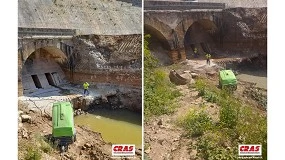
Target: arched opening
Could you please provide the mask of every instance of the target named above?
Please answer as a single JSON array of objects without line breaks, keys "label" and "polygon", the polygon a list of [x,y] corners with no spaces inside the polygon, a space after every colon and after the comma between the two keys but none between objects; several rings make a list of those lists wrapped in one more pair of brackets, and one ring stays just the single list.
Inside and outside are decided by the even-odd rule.
[{"label": "arched opening", "polygon": [[144,27],[144,32],[145,34],[149,34],[151,36],[149,40],[149,48],[152,54],[159,60],[161,64],[166,65],[167,65],[171,64],[171,60],[169,56],[168,57],[168,52],[169,52],[171,48],[167,40],[163,34],[160,31],[153,27],[149,25],[145,24]]},{"label": "arched opening", "polygon": [[215,46],[214,35],[217,31],[217,28],[215,24],[211,21],[206,19],[203,19],[195,22],[188,28],[184,37],[184,45],[187,58],[190,59],[194,57],[194,48],[197,48],[198,52],[198,57],[200,56],[204,56],[205,53],[208,53],[213,54],[213,47]]},{"label": "arched opening", "polygon": [[49,88],[57,87],[65,83],[66,83],[64,72],[63,72],[61,67],[60,66],[64,61],[65,63],[66,58],[65,54],[59,49],[55,47],[45,47],[38,49],[31,53],[27,59],[24,62],[21,73],[22,78],[23,94],[28,94],[33,93],[38,91],[45,92],[46,89],[51,89]]}]

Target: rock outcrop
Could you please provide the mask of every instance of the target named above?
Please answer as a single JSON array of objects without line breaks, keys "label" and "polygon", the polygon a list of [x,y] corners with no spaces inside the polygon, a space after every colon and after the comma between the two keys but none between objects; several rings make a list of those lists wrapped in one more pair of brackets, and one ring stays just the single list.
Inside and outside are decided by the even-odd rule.
[{"label": "rock outcrop", "polygon": [[50,28],[73,29],[77,29],[78,34],[82,35],[97,34],[111,35],[134,34],[141,34],[142,29],[141,26],[142,21],[141,18],[141,7],[133,6],[132,3],[128,3],[120,1],[112,0],[108,1],[92,0],[78,0],[74,1],[64,0],[18,0],[18,26],[28,28]]},{"label": "rock outcrop", "polygon": [[219,26],[221,31],[220,35],[222,36],[223,48],[233,51],[243,51],[246,56],[252,56],[250,54],[263,54],[267,55],[267,8],[231,8],[223,11],[223,15],[221,20],[223,24]]}]

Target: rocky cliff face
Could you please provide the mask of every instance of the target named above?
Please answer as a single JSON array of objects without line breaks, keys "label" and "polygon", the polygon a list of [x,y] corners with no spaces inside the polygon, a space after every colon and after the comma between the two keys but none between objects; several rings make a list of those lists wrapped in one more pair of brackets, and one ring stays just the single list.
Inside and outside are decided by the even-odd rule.
[{"label": "rocky cliff face", "polygon": [[141,58],[142,56],[141,51],[141,47],[142,39],[141,35],[129,35],[111,36],[93,35],[88,36],[80,36],[74,38],[74,46],[75,44],[74,53],[78,56],[76,63],[75,70],[79,71],[82,70],[96,70],[107,69],[120,70],[124,69],[131,70],[140,70],[141,66]]},{"label": "rocky cliff face", "polygon": [[227,9],[223,11],[222,18],[222,25],[219,26],[221,31],[221,35],[222,37],[221,42],[224,48],[231,50],[235,47],[237,51],[242,51],[249,55],[248,51],[249,52],[259,54],[267,54],[267,8],[230,8],[232,9]]},{"label": "rocky cliff face", "polygon": [[141,67],[142,62],[141,43],[142,38],[141,35],[126,35],[114,36],[92,35],[86,36],[79,36],[74,38],[73,41],[74,47],[72,55],[69,58],[67,66],[73,66],[70,68],[66,68],[65,72],[71,72],[72,75],[68,73],[66,74],[71,81],[78,82],[86,81],[98,83],[105,83],[126,84],[130,85],[141,86]]},{"label": "rocky cliff face", "polygon": [[79,35],[96,34],[112,35],[131,34],[140,34],[142,30],[141,25],[142,22],[141,17],[141,7],[137,7],[140,5],[133,5],[132,3],[128,3],[120,1],[112,0],[78,0],[74,1],[64,0],[18,0],[18,27],[37,28],[50,28],[73,29],[77,29]]}]

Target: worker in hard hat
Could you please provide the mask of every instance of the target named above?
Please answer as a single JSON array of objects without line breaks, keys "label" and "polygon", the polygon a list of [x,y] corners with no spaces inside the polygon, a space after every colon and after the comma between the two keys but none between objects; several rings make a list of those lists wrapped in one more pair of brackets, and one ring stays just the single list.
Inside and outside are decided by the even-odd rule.
[{"label": "worker in hard hat", "polygon": [[86,81],[83,85],[84,91],[84,97],[87,92],[87,95],[89,95],[89,90],[88,89],[89,85]]},{"label": "worker in hard hat", "polygon": [[211,54],[206,53],[206,62],[209,66],[210,64]]}]

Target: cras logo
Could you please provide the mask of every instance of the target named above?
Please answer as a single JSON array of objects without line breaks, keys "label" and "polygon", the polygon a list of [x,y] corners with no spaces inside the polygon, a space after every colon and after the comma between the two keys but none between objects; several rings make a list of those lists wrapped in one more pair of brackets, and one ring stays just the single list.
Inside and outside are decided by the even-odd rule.
[{"label": "cras logo", "polygon": [[239,148],[239,156],[262,156],[262,145],[249,144],[251,145],[241,144],[243,145],[239,145],[238,150]]},{"label": "cras logo", "polygon": [[135,145],[131,144],[113,144],[112,147],[112,156],[116,157],[120,156],[118,157],[125,156],[135,156]]}]

